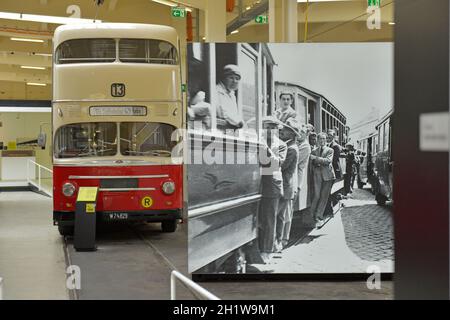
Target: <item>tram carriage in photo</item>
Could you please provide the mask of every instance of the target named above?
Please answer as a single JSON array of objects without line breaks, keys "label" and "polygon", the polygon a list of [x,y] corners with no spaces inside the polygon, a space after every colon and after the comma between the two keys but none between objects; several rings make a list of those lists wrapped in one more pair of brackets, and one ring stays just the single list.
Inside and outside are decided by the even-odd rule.
[{"label": "tram carriage in photo", "polygon": [[[221,267],[231,273],[245,272],[245,249],[257,238],[257,212],[261,196],[260,191],[261,173],[256,157],[260,143],[261,123],[262,114],[273,104],[273,85],[272,70],[274,63],[266,44],[205,44],[195,43],[188,46],[188,69],[189,97],[193,97],[200,91],[205,92],[205,101],[211,104],[211,117],[206,126],[198,130],[188,119],[190,152],[187,168],[188,189],[189,247],[188,251],[189,261],[189,271],[194,272],[213,273]],[[237,102],[246,127],[231,134],[225,130],[223,120],[216,117],[215,106],[215,90],[219,71],[227,64],[234,64],[240,67],[242,76],[237,94]],[[221,158],[226,161],[225,150],[235,150],[236,158],[245,159],[245,164],[195,164],[196,153],[203,153],[212,141],[216,141],[216,158]],[[231,269],[226,269],[229,264]]]},{"label": "tram carriage in photo", "polygon": [[389,200],[393,200],[393,168],[394,164],[392,154],[392,120],[393,110],[391,110],[376,124],[376,133],[377,137],[376,152],[374,155],[374,175],[372,189],[375,195],[375,199],[379,205],[384,205]]},{"label": "tram carriage in photo", "polygon": [[[312,91],[294,84],[275,82],[273,73],[276,63],[267,44],[238,43],[218,44],[193,43],[188,45],[188,95],[192,101],[201,92],[205,102],[210,105],[211,110],[209,119],[199,117],[188,120],[188,147],[189,152],[187,168],[188,190],[188,216],[189,220],[188,239],[189,272],[197,274],[222,273],[246,273],[246,265],[254,256],[258,231],[258,213],[261,196],[261,168],[259,164],[252,162],[258,155],[261,144],[262,116],[274,114],[277,107],[280,91],[291,91],[294,95],[294,106],[301,124],[313,123],[317,133],[337,126],[340,142],[344,142],[347,136],[346,117],[324,97]],[[229,64],[237,65],[241,74],[240,84],[236,94],[238,108],[245,123],[243,128],[229,132],[225,130],[223,120],[216,116],[216,85],[222,69]],[[224,164],[196,163],[195,158],[202,159],[206,150],[211,154],[211,145],[213,145],[215,159],[222,159]],[[226,150],[235,150],[235,158],[247,159],[247,164],[226,164]],[[305,176],[300,201],[296,211],[306,209],[307,179]]]},{"label": "tram carriage in photo", "polygon": [[357,153],[359,157],[360,161],[359,169],[357,173],[357,180],[358,188],[362,189],[368,183],[372,185],[374,176],[374,156],[376,152],[377,144],[377,136],[376,132],[373,132],[368,135],[358,140],[356,145]]},{"label": "tram carriage in photo", "polygon": [[115,220],[161,222],[163,231],[174,232],[178,221],[182,216],[183,194],[183,168],[181,162],[171,157],[172,148],[178,141],[173,139],[173,133],[183,126],[185,114],[182,101],[179,44],[177,32],[171,27],[154,25],[111,23],[95,23],[91,24],[61,26],[56,29],[54,37],[52,122],[53,120],[53,220],[62,235],[73,234],[75,205],[79,187],[94,186],[99,188],[96,209],[98,218],[105,221]]}]

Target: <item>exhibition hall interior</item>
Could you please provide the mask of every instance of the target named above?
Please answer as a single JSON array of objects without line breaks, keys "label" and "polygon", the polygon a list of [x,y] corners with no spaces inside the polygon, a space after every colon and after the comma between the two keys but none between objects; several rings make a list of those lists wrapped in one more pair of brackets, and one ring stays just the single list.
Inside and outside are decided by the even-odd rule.
[{"label": "exhibition hall interior", "polygon": [[[435,275],[423,288],[434,288],[433,283],[448,283],[429,297],[449,299],[448,262],[439,269],[445,276],[439,277],[428,264],[406,274],[407,259],[399,256],[408,246],[397,238],[419,232],[428,240],[418,214],[414,214],[413,195],[406,209],[408,184],[402,176],[410,166],[400,150],[406,136],[402,130],[413,132],[410,155],[421,150],[430,152],[419,159],[424,167],[435,161],[446,170],[435,176],[448,198],[448,145],[441,146],[448,117],[448,80],[433,87],[434,77],[410,76],[431,87],[422,91],[409,84],[406,61],[422,61],[406,33],[427,1],[376,0],[0,0],[0,300],[389,300],[427,296],[407,286],[416,271]],[[444,74],[448,77],[448,5],[442,4],[428,13],[427,24],[433,11],[440,14],[420,35],[446,28],[447,51],[428,49],[435,63],[447,64]],[[435,116],[415,132],[423,100],[417,97],[408,122],[416,127],[405,130],[399,115],[408,113],[406,102],[427,91]],[[448,202],[426,219],[447,226],[443,232],[448,236]],[[448,259],[448,241],[441,246]],[[429,180],[418,173],[416,183]],[[429,39],[429,48],[440,44]],[[408,229],[408,219],[417,230]],[[447,94],[441,101],[435,96]]]}]

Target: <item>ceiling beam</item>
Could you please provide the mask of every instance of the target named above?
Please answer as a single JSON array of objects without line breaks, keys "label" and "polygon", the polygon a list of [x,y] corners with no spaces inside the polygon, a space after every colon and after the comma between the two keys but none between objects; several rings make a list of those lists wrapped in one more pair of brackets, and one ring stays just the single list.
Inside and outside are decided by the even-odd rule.
[{"label": "ceiling beam", "polygon": [[0,51],[0,64],[11,65],[22,65],[42,67],[50,68],[52,65],[52,58],[44,56],[34,55],[28,52],[4,51]]},{"label": "ceiling beam", "polygon": [[241,15],[237,17],[227,24],[226,32],[228,36],[233,31],[238,29],[249,22],[254,20],[257,16],[262,14],[268,11],[269,1],[267,0],[263,0],[258,4],[254,5],[250,10],[244,11]]},{"label": "ceiling beam", "polygon": [[27,72],[4,72],[0,71],[0,81],[24,82],[36,82],[40,83],[51,84],[51,76],[46,74],[40,75],[35,74]]}]

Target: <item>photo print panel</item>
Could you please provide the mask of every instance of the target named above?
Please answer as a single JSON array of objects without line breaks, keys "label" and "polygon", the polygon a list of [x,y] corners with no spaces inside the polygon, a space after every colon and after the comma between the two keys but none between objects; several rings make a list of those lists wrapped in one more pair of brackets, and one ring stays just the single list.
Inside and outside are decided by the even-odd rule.
[{"label": "photo print panel", "polygon": [[188,135],[186,151],[188,190],[188,252],[189,272],[194,275],[221,274],[362,274],[369,272],[393,273],[394,263],[392,204],[392,160],[391,143],[393,100],[393,47],[392,43],[297,44],[232,43],[190,43],[188,47],[188,100],[187,117]]}]

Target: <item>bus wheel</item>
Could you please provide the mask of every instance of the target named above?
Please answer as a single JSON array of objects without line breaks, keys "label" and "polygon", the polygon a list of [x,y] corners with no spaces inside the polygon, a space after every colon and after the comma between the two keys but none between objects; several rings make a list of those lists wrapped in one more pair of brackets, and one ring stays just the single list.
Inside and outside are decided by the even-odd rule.
[{"label": "bus wheel", "polygon": [[386,204],[387,198],[383,195],[378,193],[375,198],[376,201],[378,205],[383,206]]},{"label": "bus wheel", "polygon": [[166,221],[162,221],[161,227],[163,232],[175,232],[177,228],[177,220],[168,220]]},{"label": "bus wheel", "polygon": [[74,226],[64,226],[58,225],[58,230],[61,236],[73,236],[74,232]]}]

